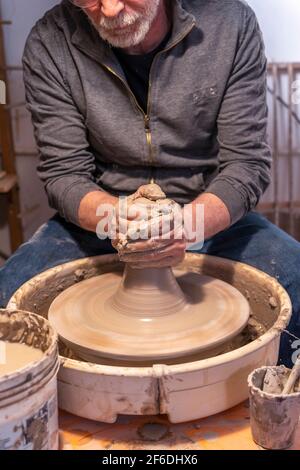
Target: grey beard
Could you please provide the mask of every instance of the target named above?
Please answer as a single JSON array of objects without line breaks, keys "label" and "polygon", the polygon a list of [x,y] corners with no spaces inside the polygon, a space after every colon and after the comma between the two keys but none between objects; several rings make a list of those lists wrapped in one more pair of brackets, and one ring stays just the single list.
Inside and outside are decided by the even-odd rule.
[{"label": "grey beard", "polygon": [[[109,19],[102,16],[98,24],[95,21],[91,20],[93,25],[96,29],[101,37],[103,39],[115,47],[124,48],[131,47],[139,44],[144,40],[150,29],[153,22],[157,15],[160,2],[160,0],[150,0],[143,13],[131,13],[120,14],[118,18]],[[128,32],[114,34],[118,27],[128,26]]]}]

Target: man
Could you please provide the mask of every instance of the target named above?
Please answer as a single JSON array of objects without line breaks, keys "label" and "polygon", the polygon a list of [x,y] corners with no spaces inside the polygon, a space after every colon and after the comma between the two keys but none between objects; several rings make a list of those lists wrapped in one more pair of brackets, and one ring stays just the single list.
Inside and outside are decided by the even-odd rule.
[{"label": "man", "polygon": [[[298,293],[300,252],[298,243],[253,211],[270,180],[270,151],[266,141],[267,110],[266,105],[266,61],[261,33],[254,14],[248,5],[240,0],[72,0],[64,0],[41,19],[33,29],[26,44],[23,61],[26,91],[40,153],[39,175],[44,182],[50,204],[59,213],[39,230],[32,239],[18,250],[0,272],[1,302],[4,306],[12,294],[24,281],[45,269],[77,258],[111,252],[110,240],[100,241],[94,233],[98,222],[97,209],[107,204],[116,205],[118,196],[128,196],[149,182],[156,182],[169,198],[173,199],[193,215],[199,202],[204,205],[204,246],[199,251],[248,263],[276,277],[291,295],[294,311],[289,328],[291,333],[300,336],[300,300]],[[156,251],[151,249],[153,240],[145,241],[142,257],[137,249],[127,253],[127,259],[153,267],[167,259],[176,264],[182,257],[186,248],[185,240],[173,238],[168,245],[157,239]],[[285,334],[282,339],[281,360],[291,366],[293,338]]]}]

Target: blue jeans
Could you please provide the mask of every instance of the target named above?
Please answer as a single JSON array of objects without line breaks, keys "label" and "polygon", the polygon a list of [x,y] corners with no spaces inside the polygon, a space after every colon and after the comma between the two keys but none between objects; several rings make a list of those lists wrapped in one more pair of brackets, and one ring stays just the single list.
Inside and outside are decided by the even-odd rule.
[{"label": "blue jeans", "polygon": [[[300,243],[278,228],[258,213],[252,212],[230,228],[220,233],[207,241],[199,252],[222,257],[242,262],[253,266],[276,278],[289,293],[293,306],[293,314],[288,330],[294,335],[300,338]],[[40,228],[28,242],[21,246],[0,270],[0,306],[5,307],[12,294],[25,282],[42,271],[63,263],[80,258],[110,253],[114,252],[109,240],[101,241],[93,233],[85,231],[63,220],[60,216],[56,215]],[[290,368],[292,364],[291,357],[295,351],[290,347],[295,340],[287,334],[283,333],[281,342],[280,355],[280,361]]]}]

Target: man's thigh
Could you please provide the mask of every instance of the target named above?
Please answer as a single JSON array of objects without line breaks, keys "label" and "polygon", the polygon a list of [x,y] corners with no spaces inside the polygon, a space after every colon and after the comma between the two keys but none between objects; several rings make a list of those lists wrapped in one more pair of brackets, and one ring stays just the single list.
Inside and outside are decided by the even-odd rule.
[{"label": "man's thigh", "polygon": [[288,288],[298,274],[299,268],[298,260],[300,260],[300,243],[256,212],[252,212],[228,229],[220,233],[205,243],[202,252],[209,254],[226,258],[245,263],[255,267],[274,277],[283,285]]},{"label": "man's thigh", "polygon": [[105,241],[99,240],[95,234],[88,232],[65,221],[58,215],[56,215],[40,228],[29,241],[21,246],[6,263],[0,270],[0,307],[5,307],[12,294],[25,282],[34,276],[50,268],[76,259],[109,253],[114,251],[109,240]]},{"label": "man's thigh", "polygon": [[[201,252],[230,259],[248,264],[257,268],[276,278],[281,285],[286,289],[291,299],[293,307],[293,314],[288,329],[292,334],[299,338],[300,334],[300,243],[274,225],[265,218],[256,212],[252,212],[230,228],[212,238],[205,243]],[[287,365],[291,366],[291,358],[294,352],[292,347],[295,342],[295,338],[291,337],[284,333],[282,337],[280,356],[281,361]]]}]

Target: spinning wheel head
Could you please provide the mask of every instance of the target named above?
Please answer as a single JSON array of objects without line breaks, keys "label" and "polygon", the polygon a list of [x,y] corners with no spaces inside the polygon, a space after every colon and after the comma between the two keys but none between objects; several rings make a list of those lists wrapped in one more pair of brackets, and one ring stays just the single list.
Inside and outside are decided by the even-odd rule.
[{"label": "spinning wheel head", "polygon": [[69,288],[57,297],[52,304],[49,311],[49,320],[58,332],[62,340],[81,358],[100,364],[104,357],[120,361],[138,362],[164,360],[180,357],[211,349],[226,342],[240,332],[247,324],[250,311],[248,303],[241,293],[230,285],[222,281],[198,274],[177,271],[174,275],[171,269],[134,270],[126,266],[123,277],[120,273],[109,273],[86,280]]}]

